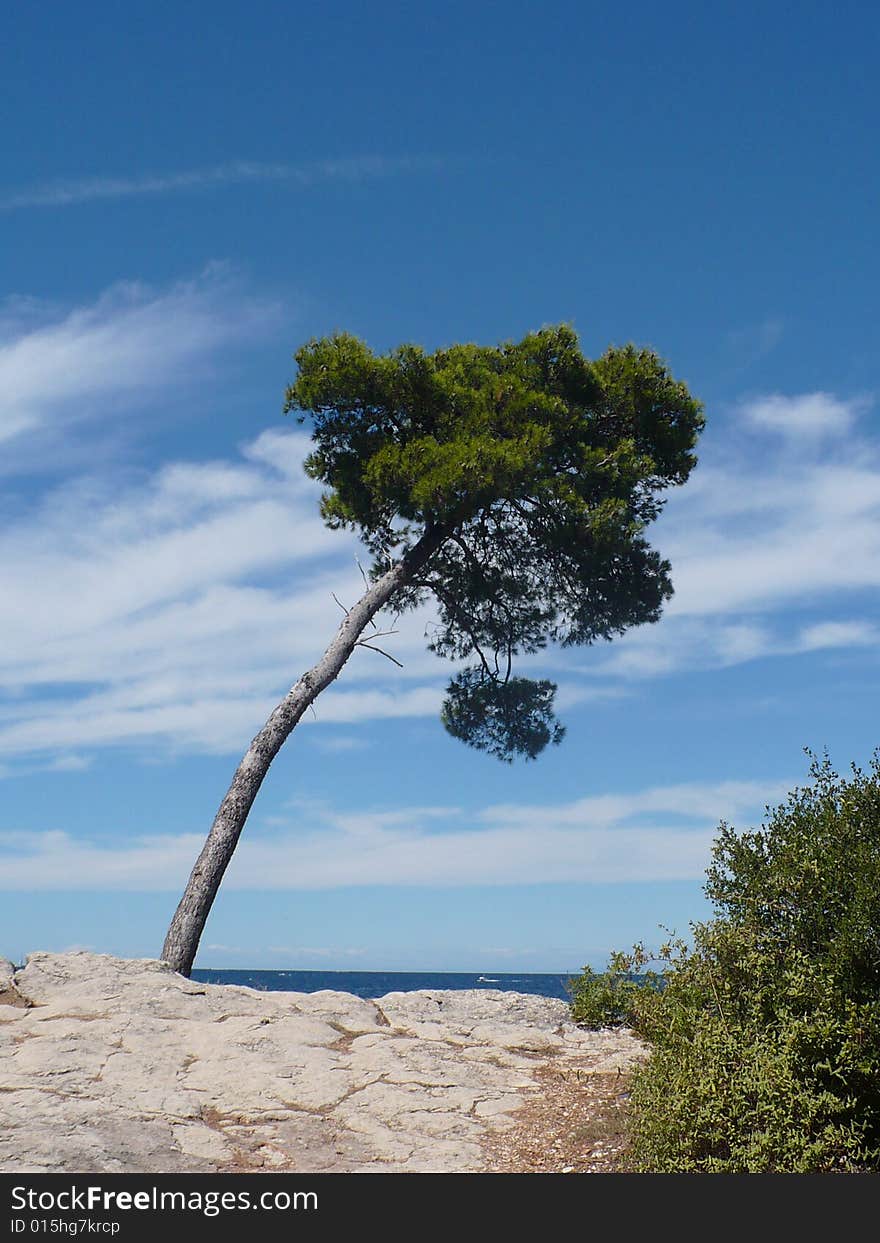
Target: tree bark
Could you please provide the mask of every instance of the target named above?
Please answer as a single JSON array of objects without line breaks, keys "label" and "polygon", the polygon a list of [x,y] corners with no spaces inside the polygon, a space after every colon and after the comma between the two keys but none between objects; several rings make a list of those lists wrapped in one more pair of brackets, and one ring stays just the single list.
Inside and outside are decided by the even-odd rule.
[{"label": "tree bark", "polygon": [[273,759],[314,699],[337,677],[370,621],[390,600],[397,590],[408,583],[443,543],[448,533],[436,527],[427,529],[411,550],[370,586],[366,593],[349,611],[321,659],[299,679],[275,709],[251,743],[239,765],[219,809],[171,923],[162,949],[162,958],[181,974],[189,976],[208,915],[253,803]]}]

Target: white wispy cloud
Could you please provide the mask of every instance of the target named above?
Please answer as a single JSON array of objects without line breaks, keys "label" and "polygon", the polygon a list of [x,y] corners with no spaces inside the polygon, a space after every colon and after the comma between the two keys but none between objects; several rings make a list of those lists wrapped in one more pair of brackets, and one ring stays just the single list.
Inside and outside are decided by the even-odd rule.
[{"label": "white wispy cloud", "polygon": [[53,181],[0,192],[0,212],[39,207],[60,207],[102,200],[112,200],[206,190],[235,184],[275,182],[287,183],[300,188],[308,188],[324,182],[355,182],[420,171],[438,171],[449,165],[450,159],[436,156],[411,156],[395,157],[364,155],[294,164],[285,162],[232,161],[212,166],[154,174],[104,175]]},{"label": "white wispy cloud", "polygon": [[[52,491],[38,510],[7,526],[0,536],[5,591],[0,596],[0,624],[6,640],[0,652],[0,683],[12,697],[0,706],[0,754],[19,755],[146,742],[216,751],[236,750],[256,729],[293,680],[319,656],[337,628],[341,613],[333,595],[354,600],[364,589],[355,560],[356,540],[328,531],[318,515],[319,488],[300,469],[308,438],[296,431],[271,430],[260,435],[235,462],[169,464],[135,487],[91,480]],[[437,713],[440,701],[439,685],[411,685],[420,672],[437,679],[439,662],[425,653],[421,622],[410,617],[394,640],[396,653],[414,655],[407,686],[378,672],[379,655],[364,651],[352,660],[342,681],[320,699],[314,718],[324,724]],[[357,685],[373,676],[380,685]]]},{"label": "white wispy cloud", "polygon": [[26,763],[18,759],[8,764],[0,763],[0,779],[21,778],[48,772],[74,773],[87,771],[92,766],[92,757],[71,752],[60,751]]},{"label": "white wispy cloud", "polygon": [[774,399],[774,417],[791,428],[810,410],[827,430],[836,418],[853,420],[848,434],[827,438],[805,433],[793,453],[791,437],[776,437],[774,428],[741,416],[748,405],[732,413],[725,435],[716,432],[687,486],[670,494],[665,511],[652,530],[652,541],[671,561],[675,594],[658,625],[639,628],[575,661],[581,670],[633,679],[673,675],[681,670],[709,670],[769,656],[796,655],[825,648],[865,646],[875,628],[861,613],[876,611],[869,600],[880,586],[880,445],[869,424],[860,430],[854,420],[868,405],[816,395]]},{"label": "white wispy cloud", "polygon": [[204,378],[222,349],[251,340],[277,318],[278,307],[243,291],[224,265],[211,265],[200,277],[159,290],[134,281],[115,284],[91,304],[66,309],[13,298],[0,313],[0,443],[3,447],[2,470],[38,466],[47,454],[58,453],[58,439],[75,428],[79,436],[85,424],[101,422],[103,435],[115,433],[123,422],[118,413],[142,411],[168,390],[189,391]]},{"label": "white wispy cloud", "polygon": [[844,401],[829,393],[820,391],[792,397],[780,394],[769,394],[748,400],[741,407],[742,416],[755,426],[778,432],[790,437],[839,435],[848,432],[867,403],[865,398]]},{"label": "white wispy cloud", "polygon": [[815,651],[828,648],[869,647],[880,648],[880,630],[874,623],[863,621],[829,621],[805,627],[800,631],[798,647],[804,651]]},{"label": "white wispy cloud", "polygon": [[786,325],[781,317],[771,315],[751,324],[727,332],[724,339],[726,350],[736,364],[736,370],[740,372],[764,358],[774,350],[783,338]]},{"label": "white wispy cloud", "polygon": [[[355,563],[356,540],[325,529],[317,514],[318,489],[299,469],[308,442],[302,433],[272,430],[245,447],[238,460],[166,465],[136,487],[70,483],[0,535],[4,584],[0,615],[6,642],[0,653],[0,680],[15,697],[0,708],[0,752],[8,757],[133,744],[235,753],[259,726],[290,683],[319,656],[339,622],[333,594],[350,601],[363,589]],[[880,475],[868,463],[802,466],[795,478],[707,465],[705,486],[681,501],[657,544],[672,557],[677,593],[661,622],[584,653],[549,654],[560,680],[560,709],[623,693],[626,684],[687,669],[725,667],[766,656],[866,645],[874,629],[857,615],[821,619],[823,600],[837,615],[846,590],[880,586]],[[438,714],[448,667],[425,651],[423,617],[408,616],[390,643],[406,667],[400,672],[374,653],[360,652],[315,707],[319,726]],[[787,614],[800,604],[821,614],[804,625]],[[577,670],[590,672],[589,682],[577,681]]]},{"label": "white wispy cloud", "polygon": [[[645,882],[698,879],[703,876],[719,821],[754,824],[763,818],[764,805],[779,799],[792,783],[780,782],[729,782],[658,787],[630,794],[607,794],[560,804],[489,806],[470,813],[455,807],[404,807],[365,812],[340,811],[327,806],[299,806],[288,824],[275,822],[269,834],[249,830],[242,839],[223,885],[228,890],[311,890],[370,885],[465,886],[511,884]],[[177,891],[184,883],[202,843],[201,833],[96,843],[54,831],[0,833],[0,889]]]},{"label": "white wispy cloud", "polygon": [[287,946],[271,945],[266,948],[267,953],[280,958],[287,962],[296,962],[312,960],[322,962],[357,959],[365,957],[369,951],[365,946]]},{"label": "white wispy cloud", "polygon": [[[326,529],[318,514],[319,487],[301,471],[309,437],[290,426],[268,429],[226,456],[163,464],[148,475],[96,464],[7,513],[0,534],[0,691],[0,777],[48,765],[85,763],[104,746],[237,754],[289,686],[321,653],[339,624],[339,605],[362,594],[355,537]],[[522,663],[558,678],[560,709],[628,693],[641,680],[730,666],[769,656],[801,658],[832,649],[865,649],[876,634],[863,595],[880,587],[880,445],[856,425],[834,441],[806,435],[797,455],[770,429],[744,417],[729,419],[729,435],[715,434],[687,487],[674,491],[651,537],[672,563],[676,593],[660,622],[584,652],[546,652]],[[51,442],[63,421],[93,418],[98,440],[120,418],[188,377],[267,313],[255,303],[249,313],[219,275],[156,292],[136,286],[117,287],[91,306],[53,315],[21,298],[7,307],[0,350],[0,422],[31,421],[25,444]],[[355,725],[371,720],[437,716],[450,666],[425,651],[425,614],[405,616],[388,644],[405,669],[360,650],[302,723],[330,747],[338,726],[351,747]],[[805,398],[788,401],[795,420]],[[842,397],[829,410],[854,408]]]},{"label": "white wispy cloud", "polygon": [[777,611],[794,603],[806,606],[825,597],[880,586],[880,445],[876,440],[852,434],[831,446],[805,443],[795,458],[784,447],[758,441],[738,452],[728,447],[697,467],[693,481],[670,499],[668,510],[658,524],[657,539],[673,561],[676,596],[668,607],[668,615],[698,617]]}]

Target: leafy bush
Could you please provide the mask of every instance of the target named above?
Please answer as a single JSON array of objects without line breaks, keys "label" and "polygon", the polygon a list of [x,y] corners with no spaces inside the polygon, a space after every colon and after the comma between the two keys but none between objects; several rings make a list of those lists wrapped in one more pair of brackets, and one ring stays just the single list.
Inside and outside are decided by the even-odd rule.
[{"label": "leafy bush", "polygon": [[[854,766],[850,782],[837,777],[828,760],[811,759],[812,786],[795,790],[760,829],[739,834],[722,822],[704,887],[718,917],[693,928],[693,948],[679,940],[662,947],[664,989],[642,991],[628,1017],[651,1048],[651,1059],[634,1075],[631,1106],[633,1168],[661,1172],[811,1172],[880,1170],[880,753],[876,753],[868,776]],[[616,970],[627,969],[626,955],[616,957]]]},{"label": "leafy bush", "polygon": [[585,966],[581,975],[568,981],[568,990],[571,995],[571,1009],[574,1022],[591,1030],[624,1026],[632,1026],[636,1023],[640,1000],[645,990],[658,987],[662,979],[657,973],[643,970],[651,958],[642,945],[637,945],[631,954],[616,953],[611,956],[607,970],[599,973]]}]

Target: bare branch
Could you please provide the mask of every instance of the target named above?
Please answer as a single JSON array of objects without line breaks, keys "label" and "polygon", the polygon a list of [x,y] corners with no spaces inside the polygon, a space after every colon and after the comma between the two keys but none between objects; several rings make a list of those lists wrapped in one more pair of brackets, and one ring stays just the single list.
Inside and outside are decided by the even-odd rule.
[{"label": "bare branch", "polygon": [[338,598],[335,593],[331,592],[331,596],[348,617],[351,611],[345,606],[341,602]]},{"label": "bare branch", "polygon": [[370,585],[366,573],[358,557],[355,555],[355,561],[358,568],[362,577],[364,584],[368,589]]},{"label": "bare branch", "polygon": [[400,668],[403,669],[404,665],[394,657],[382,649],[364,641],[359,641],[356,645],[378,653],[384,656]]}]

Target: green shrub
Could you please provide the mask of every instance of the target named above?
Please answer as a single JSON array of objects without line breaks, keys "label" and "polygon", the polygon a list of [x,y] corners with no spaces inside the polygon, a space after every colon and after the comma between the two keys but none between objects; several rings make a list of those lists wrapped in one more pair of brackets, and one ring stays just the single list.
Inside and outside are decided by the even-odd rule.
[{"label": "green shrub", "polygon": [[642,945],[637,945],[631,954],[616,953],[611,956],[607,970],[599,973],[585,966],[581,975],[568,980],[568,990],[571,995],[571,1008],[573,1020],[579,1025],[592,1030],[625,1026],[633,1026],[644,990],[657,987],[660,980],[658,973],[642,970],[651,959]]},{"label": "green shrub", "polygon": [[[679,940],[661,948],[664,988],[641,993],[629,1021],[652,1048],[648,1063],[634,1075],[631,1102],[632,1162],[635,1169],[662,1172],[808,1172],[880,1170],[880,753],[876,753],[868,776],[853,766],[852,781],[839,779],[826,759],[811,761],[812,786],[795,790],[760,829],[739,835],[721,823],[705,888],[718,916],[693,928],[693,947]],[[626,970],[627,956],[616,956],[617,970]]]}]

